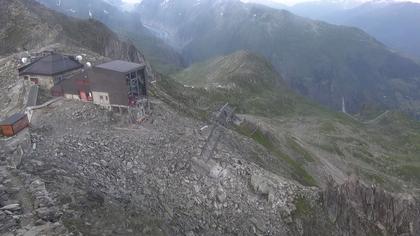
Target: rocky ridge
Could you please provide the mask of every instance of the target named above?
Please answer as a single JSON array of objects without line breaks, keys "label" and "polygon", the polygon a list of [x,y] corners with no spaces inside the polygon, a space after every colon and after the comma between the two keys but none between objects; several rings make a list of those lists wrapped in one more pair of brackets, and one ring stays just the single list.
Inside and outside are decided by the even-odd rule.
[{"label": "rocky ridge", "polygon": [[2,0],[0,3],[2,7],[0,10],[1,16],[0,21],[1,25],[0,34],[2,41],[0,45],[0,55],[5,55],[18,52],[37,49],[56,43],[60,43],[68,47],[85,48],[109,58],[118,58],[138,62],[144,62],[143,55],[131,44],[120,40],[118,36],[101,23],[94,20],[79,20],[48,9],[36,1],[28,0]]}]

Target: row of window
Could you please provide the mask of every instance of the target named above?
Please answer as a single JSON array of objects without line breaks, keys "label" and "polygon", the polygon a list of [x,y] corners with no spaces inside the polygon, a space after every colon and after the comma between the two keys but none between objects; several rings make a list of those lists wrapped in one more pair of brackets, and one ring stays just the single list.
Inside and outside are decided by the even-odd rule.
[{"label": "row of window", "polygon": [[105,97],[105,101],[108,101],[109,100],[108,96],[104,96],[100,95],[100,101],[103,102],[104,101],[104,97]]}]

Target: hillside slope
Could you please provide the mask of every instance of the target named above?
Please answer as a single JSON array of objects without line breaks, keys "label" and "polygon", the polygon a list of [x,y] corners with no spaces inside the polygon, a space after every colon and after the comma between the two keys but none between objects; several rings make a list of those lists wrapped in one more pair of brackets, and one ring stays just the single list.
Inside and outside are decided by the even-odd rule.
[{"label": "hillside slope", "polygon": [[416,103],[420,98],[417,92],[419,87],[420,66],[412,61],[391,52],[382,44],[362,31],[355,28],[337,26],[300,17],[286,11],[273,9],[259,5],[247,4],[233,0],[211,1],[201,1],[195,5],[191,0],[158,1],[144,0],[138,9],[144,22],[166,31],[169,35],[169,42],[183,50],[184,57],[190,62],[203,61],[217,56],[224,55],[243,49],[260,54],[269,60],[276,69],[291,86],[302,94],[340,111],[343,97],[349,112],[359,112],[367,105],[373,105],[380,108],[402,108],[408,112],[416,113],[420,109]]},{"label": "hillside slope", "polygon": [[162,87],[189,107],[200,111],[198,115],[212,111],[227,102],[236,108],[236,110],[247,121],[235,130],[245,136],[250,137],[273,153],[280,161],[280,165],[275,161],[267,163],[256,161],[271,171],[281,174],[281,165],[286,165],[291,172],[291,177],[305,185],[323,185],[330,175],[340,184],[351,174],[356,174],[366,183],[377,184],[393,191],[419,193],[420,179],[414,170],[419,170],[420,162],[416,156],[420,149],[418,142],[420,138],[420,124],[398,113],[388,113],[375,119],[364,121],[359,121],[345,114],[332,112],[308,101],[290,90],[267,61],[248,52],[241,51],[236,53],[193,65],[181,72],[174,75],[173,79],[181,83],[184,87],[175,85],[170,79],[159,81]]},{"label": "hillside slope", "polygon": [[404,2],[394,2],[390,1],[389,3],[383,3],[377,2],[367,3],[359,7],[343,11],[338,11],[330,14],[322,18],[322,19],[332,23],[357,27],[364,30],[391,48],[398,51],[419,61],[420,61],[420,25],[416,22],[420,22],[420,3]]},{"label": "hillside slope", "polygon": [[352,7],[340,7],[340,3],[324,1],[318,1],[299,3],[287,9],[298,15],[331,23],[336,24],[357,27],[365,31],[392,49],[415,60],[420,61],[420,27],[415,22],[420,22],[420,4],[413,2],[403,2],[390,0],[388,1],[371,1]]},{"label": "hillside slope", "polygon": [[214,92],[223,91],[224,96],[218,96],[214,95],[215,99],[224,99],[237,108],[239,112],[245,111],[249,112],[252,110],[255,114],[274,115],[285,114],[297,112],[297,109],[308,109],[313,105],[303,99],[288,88],[281,76],[277,73],[269,62],[262,57],[253,54],[247,51],[238,51],[238,52],[225,56],[220,57],[196,64],[178,73],[174,76],[175,80],[187,87],[192,87],[203,88],[210,92]]}]

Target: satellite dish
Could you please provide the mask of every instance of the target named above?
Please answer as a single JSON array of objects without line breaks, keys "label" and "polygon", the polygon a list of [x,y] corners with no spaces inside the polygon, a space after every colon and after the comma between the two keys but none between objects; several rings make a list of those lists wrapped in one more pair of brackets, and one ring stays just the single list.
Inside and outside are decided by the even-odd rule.
[{"label": "satellite dish", "polygon": [[22,63],[24,63],[24,64],[28,62],[28,58],[24,57],[21,59]]},{"label": "satellite dish", "polygon": [[87,62],[86,65],[86,67],[91,68],[92,66],[93,65],[89,62]]},{"label": "satellite dish", "polygon": [[84,59],[83,58],[81,55],[77,55],[79,56],[76,56],[76,60],[80,62]]}]

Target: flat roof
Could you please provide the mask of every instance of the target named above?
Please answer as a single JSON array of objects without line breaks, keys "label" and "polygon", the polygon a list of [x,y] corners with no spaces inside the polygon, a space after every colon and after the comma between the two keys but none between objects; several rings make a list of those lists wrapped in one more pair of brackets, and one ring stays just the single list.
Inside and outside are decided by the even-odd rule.
[{"label": "flat roof", "polygon": [[113,61],[112,61],[95,66],[97,68],[105,69],[108,70],[115,71],[123,73],[127,73],[138,69],[143,69],[145,66],[142,64],[135,63],[121,60],[115,60]]},{"label": "flat roof", "polygon": [[1,127],[2,126],[7,125],[12,125],[26,116],[26,114],[24,113],[15,113],[15,114],[11,116],[0,122]]}]

